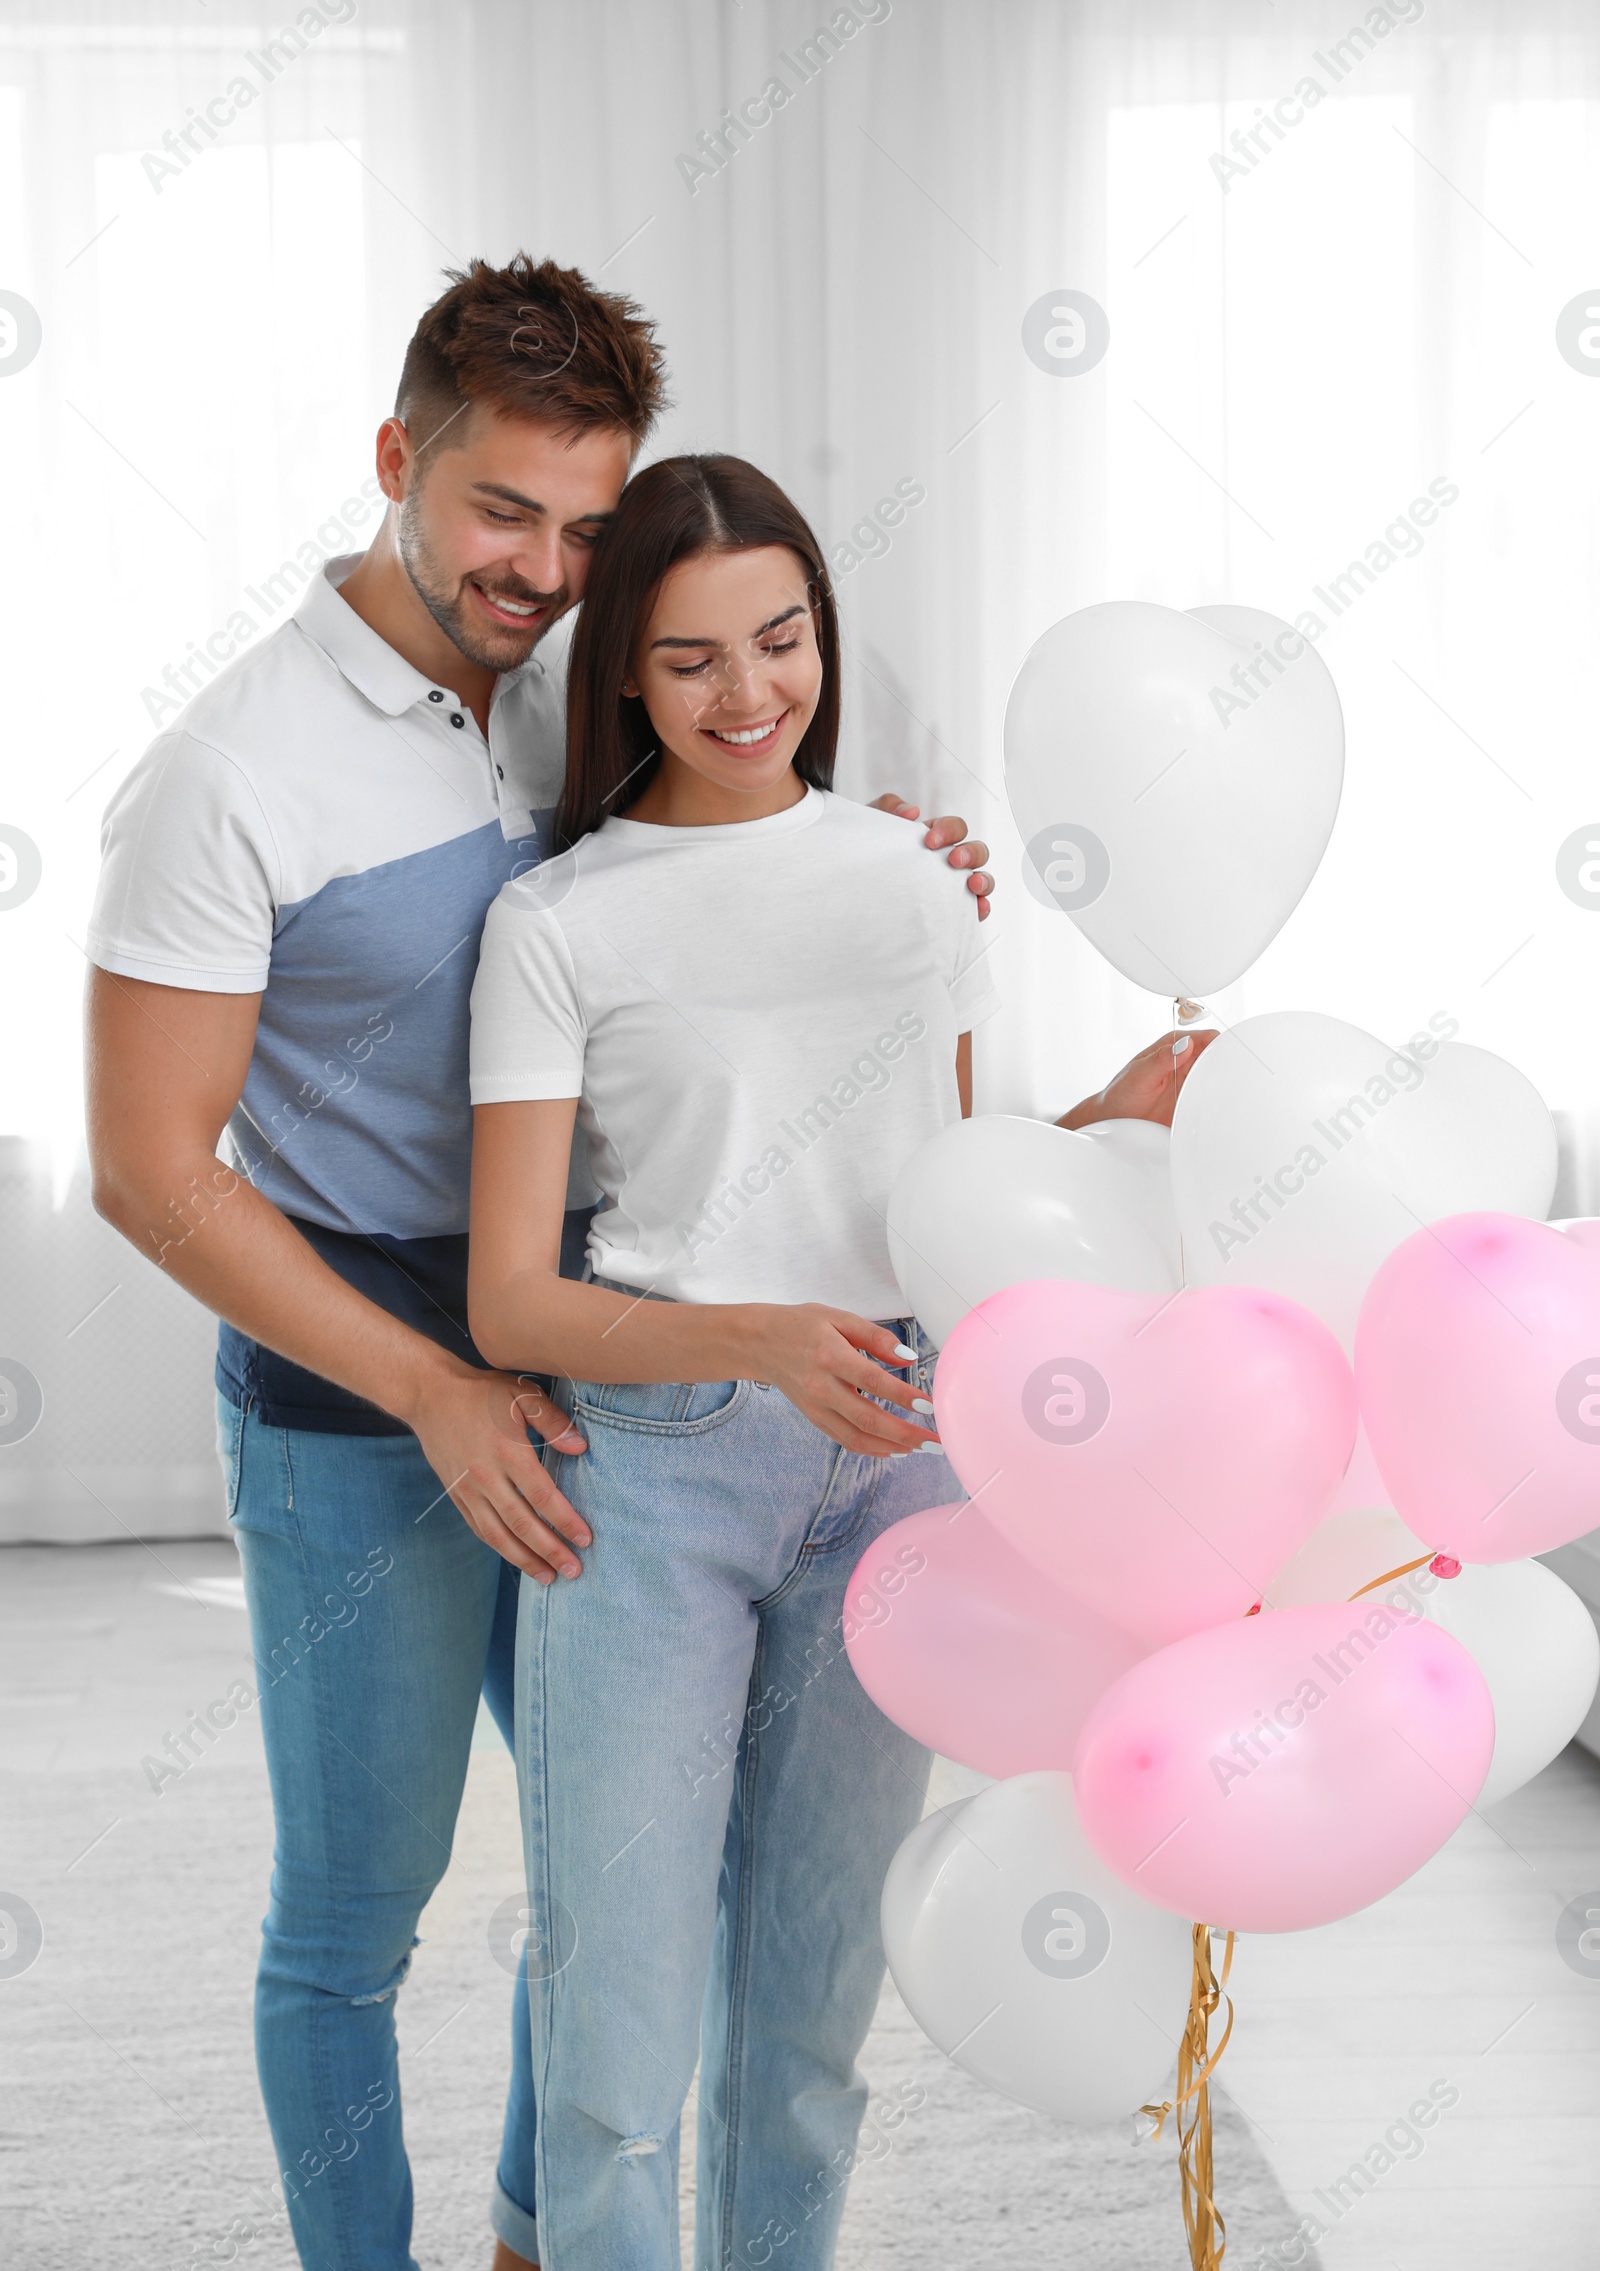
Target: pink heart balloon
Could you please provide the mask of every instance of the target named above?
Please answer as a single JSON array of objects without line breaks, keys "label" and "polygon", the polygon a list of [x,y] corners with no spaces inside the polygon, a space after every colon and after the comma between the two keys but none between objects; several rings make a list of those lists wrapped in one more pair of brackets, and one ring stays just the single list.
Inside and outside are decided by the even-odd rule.
[{"label": "pink heart balloon", "polygon": [[1000,1780],[1036,1770],[1069,1771],[1081,1725],[1100,1694],[1146,1652],[1138,1641],[1101,1620],[1058,1587],[995,1532],[980,1507],[967,1503],[921,1511],[890,1527],[866,1550],[851,1579],[843,1611],[847,1654],[863,1687],[887,1717],[940,1754]]},{"label": "pink heart balloon", "polygon": [[939,1360],[933,1393],[940,1436],[959,1477],[999,1533],[1095,1613],[1153,1648],[1247,1611],[1324,1513],[1349,1459],[1356,1425],[1355,1386],[1339,1345],[1324,1325],[1286,1297],[1251,1288],[1206,1288],[1153,1296],[1076,1281],[1044,1280],[1012,1286],[983,1302],[954,1328]]},{"label": "pink heart balloon", "polygon": [[1466,1562],[1496,1563],[1543,1553],[1589,1532],[1600,1518],[1600,1248],[1585,1224],[1577,1237],[1518,1216],[1472,1212],[1443,1219],[1402,1242],[1375,1273],[1362,1307],[1356,1338],[1356,1370],[1366,1432],[1396,1511],[1417,1535]]},{"label": "pink heart balloon", "polygon": [[1072,1771],[1080,1815],[1094,1849],[1137,1892],[1180,1914],[1247,1932],[1297,1930],[1347,1916],[1393,1889],[1433,1854],[1464,1818],[1483,1783],[1495,1744],[1493,1712],[1484,1678],[1465,1649],[1415,1607],[1368,1601],[1305,1606],[1235,1622],[1182,1640],[1135,1667],[1104,1695],[1085,1724]]}]

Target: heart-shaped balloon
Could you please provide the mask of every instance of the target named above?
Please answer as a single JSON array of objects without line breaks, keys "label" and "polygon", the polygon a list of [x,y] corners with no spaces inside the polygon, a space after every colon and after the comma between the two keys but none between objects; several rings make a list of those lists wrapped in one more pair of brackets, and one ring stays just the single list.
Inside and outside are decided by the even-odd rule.
[{"label": "heart-shaped balloon", "polygon": [[1421,1224],[1480,1207],[1544,1219],[1553,1193],[1556,1168],[1555,1126],[1533,1086],[1505,1060],[1450,1039],[1456,1021],[1443,1017],[1396,1049],[1343,1021],[1310,1012],[1279,1012],[1244,1020],[1209,1045],[1184,1083],[1174,1115],[1171,1154],[1173,1187],[1189,1284],[1262,1284],[1287,1295],[1320,1316],[1349,1350],[1362,1295],[1380,1261]]},{"label": "heart-shaped balloon", "polygon": [[1126,2118],[1162,2090],[1173,2065],[1188,2009],[1192,1955],[1191,1928],[1128,1889],[1092,1850],[1078,1823],[1067,1775],[1035,1773],[999,1783],[924,1819],[903,1843],[885,1878],[881,1910],[884,1945],[895,1983],[918,2025],[957,2065],[1006,2096],[1066,2122],[1092,2125]]},{"label": "heart-shaped balloon", "polygon": [[1080,1739],[1072,1773],[1083,1825],[1095,1848],[1130,1886],[1177,1913],[1245,1931],[1294,1931],[1349,1915],[1396,1887],[1434,1853],[1465,1817],[1481,1788],[1494,1745],[1494,1719],[1485,1680],[1463,1647],[1414,1609],[1370,1600],[1269,1612],[1194,1635],[1142,1661],[1100,1699]]},{"label": "heart-shaped balloon", "polygon": [[1075,1132],[1028,1118],[982,1116],[955,1122],[916,1150],[894,1181],[887,1206],[891,1264],[912,1312],[937,1346],[976,1303],[1006,1286],[1044,1273],[1149,1291],[1173,1291],[1181,1282],[1179,1242],[1170,1189],[1168,1130],[1151,1122],[1115,1119]]},{"label": "heart-shaped balloon", "polygon": [[1309,1313],[1275,1294],[1254,1289],[1191,1289],[1165,1297],[1052,1279],[1010,1287],[982,1303],[953,1329],[937,1366],[933,1395],[941,1440],[958,1476],[999,1532],[1098,1615],[1152,1647],[1246,1611],[1322,1515],[1349,1459],[1356,1423],[1354,1381],[1333,1337]]},{"label": "heart-shaped balloon", "polygon": [[1392,1504],[1414,1533],[1466,1563],[1515,1561],[1565,1544],[1594,1529],[1600,1508],[1600,1245],[1508,1214],[1480,1213],[1438,1221],[1399,1245],[1378,1270],[1363,1305],[1356,1340],[1356,1369],[1365,1426]]},{"label": "heart-shaped balloon", "polygon": [[1029,650],[1010,692],[1005,721],[1005,772],[1009,799],[1025,848],[1024,875],[1033,894],[1070,915],[1084,936],[1126,977],[1158,994],[1204,996],[1232,982],[1255,961],[1301,899],[1322,857],[1337,813],[1343,778],[1343,722],[1332,677],[1308,640],[1284,621],[1254,609],[1213,605],[1183,613],[1145,602],[1108,602],[1082,609],[1050,627]]},{"label": "heart-shaped balloon", "polygon": [[969,1502],[917,1512],[881,1533],[857,1564],[846,1595],[843,1630],[848,1655],[861,1685],[886,1716],[937,1753],[998,1779],[1040,1769],[1068,1770],[1083,1721],[1100,1694],[1145,1652],[1139,1642],[1097,1617],[997,1534],[979,1505]]}]

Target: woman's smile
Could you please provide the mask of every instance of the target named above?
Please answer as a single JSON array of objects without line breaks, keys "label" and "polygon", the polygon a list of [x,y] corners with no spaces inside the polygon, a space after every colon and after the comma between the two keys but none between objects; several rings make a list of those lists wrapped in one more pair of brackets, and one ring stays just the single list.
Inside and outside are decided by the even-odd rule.
[{"label": "woman's smile", "polygon": [[735,750],[742,756],[756,756],[766,753],[774,744],[790,714],[791,704],[772,718],[741,728],[702,726],[697,729],[723,746]]}]

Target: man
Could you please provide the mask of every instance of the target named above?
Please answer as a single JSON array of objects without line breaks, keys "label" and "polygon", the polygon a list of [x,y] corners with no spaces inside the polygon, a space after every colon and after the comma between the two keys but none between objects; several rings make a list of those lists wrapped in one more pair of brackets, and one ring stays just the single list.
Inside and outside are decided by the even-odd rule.
[{"label": "man", "polygon": [[[502,270],[475,262],[421,319],[376,450],[387,515],[370,550],[315,577],[295,617],[211,684],[154,744],[111,803],[89,947],[88,1110],[95,1202],[102,1215],[220,1316],[218,1429],[250,1610],[276,1822],[275,1863],[256,1994],[259,2072],[297,2248],[313,2271],[410,2271],[411,2183],[401,2132],[394,2012],[422,1908],[447,1865],[480,1689],[508,1739],[517,1572],[544,1583],[577,1576],[587,1532],[545,1473],[524,1421],[570,1450],[582,1444],[539,1390],[483,1367],[466,1330],[468,1000],[484,913],[505,879],[536,860],[564,764],[563,686],[539,645],[581,596],[587,559],[664,399],[661,352],[636,308],[568,271],[520,257]],[[537,2261],[529,2026],[518,1981],[511,2093],[493,2211],[500,2271]],[[935,821],[926,833],[983,897],[991,885],[960,821]],[[216,1157],[225,1127],[239,1170]]]}]

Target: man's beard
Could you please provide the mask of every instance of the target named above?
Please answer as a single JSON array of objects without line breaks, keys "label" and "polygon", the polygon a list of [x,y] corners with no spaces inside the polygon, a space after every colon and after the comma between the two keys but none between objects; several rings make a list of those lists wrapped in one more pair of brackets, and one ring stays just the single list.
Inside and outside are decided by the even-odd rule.
[{"label": "man's beard", "polygon": [[492,626],[470,617],[460,580],[453,585],[435,561],[423,531],[422,514],[411,497],[402,504],[399,523],[399,554],[414,589],[435,623],[472,664],[500,674],[518,668],[570,603],[566,585],[551,593],[536,591],[518,579],[491,583],[481,578],[480,588],[491,598],[541,606],[546,612],[524,632],[508,626]]}]

